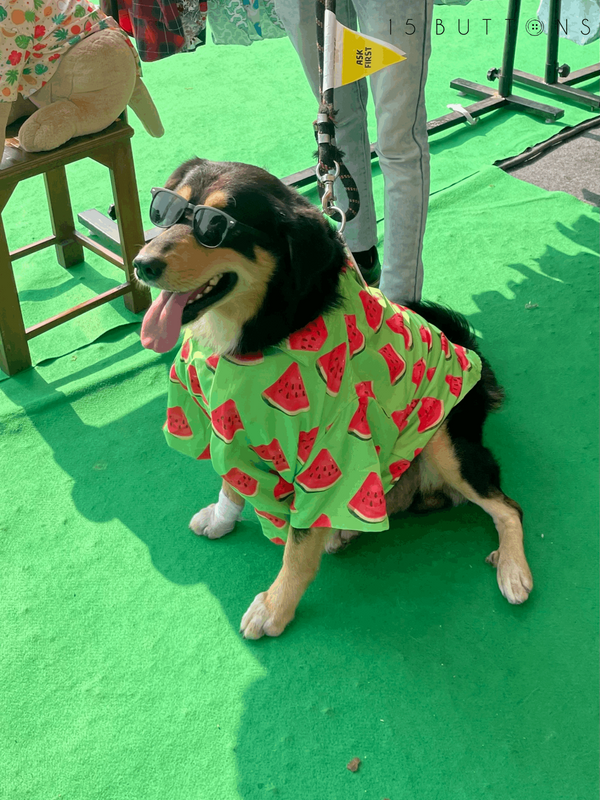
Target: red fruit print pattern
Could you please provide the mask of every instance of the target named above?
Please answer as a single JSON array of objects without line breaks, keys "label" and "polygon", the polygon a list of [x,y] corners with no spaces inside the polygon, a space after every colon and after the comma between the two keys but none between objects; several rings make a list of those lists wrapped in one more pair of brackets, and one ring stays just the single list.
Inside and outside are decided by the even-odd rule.
[{"label": "red fruit print pattern", "polygon": [[398,411],[394,411],[391,415],[393,421],[397,426],[400,433],[405,429],[408,423],[408,418],[417,406],[419,402],[416,398],[408,404],[405,409]]},{"label": "red fruit print pattern", "polygon": [[412,381],[418,389],[426,371],[426,364],[425,359],[421,358],[414,364],[412,376]]},{"label": "red fruit print pattern", "polygon": [[448,385],[451,394],[458,398],[460,395],[462,388],[463,379],[460,377],[446,376],[445,380]]},{"label": "red fruit print pattern", "polygon": [[328,333],[324,318],[320,315],[318,318],[309,323],[302,329],[291,334],[288,338],[287,345],[290,350],[317,352],[324,346]]}]

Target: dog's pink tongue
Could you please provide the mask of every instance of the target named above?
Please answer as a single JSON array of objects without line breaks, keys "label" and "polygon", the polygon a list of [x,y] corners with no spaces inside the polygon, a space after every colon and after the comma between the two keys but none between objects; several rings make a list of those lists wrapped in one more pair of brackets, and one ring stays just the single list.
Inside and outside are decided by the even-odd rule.
[{"label": "dog's pink tongue", "polygon": [[141,343],[144,348],[153,350],[158,353],[164,353],[174,348],[178,342],[182,323],[182,314],[186,303],[195,290],[185,293],[171,293],[163,290],[145,314],[141,330]]}]

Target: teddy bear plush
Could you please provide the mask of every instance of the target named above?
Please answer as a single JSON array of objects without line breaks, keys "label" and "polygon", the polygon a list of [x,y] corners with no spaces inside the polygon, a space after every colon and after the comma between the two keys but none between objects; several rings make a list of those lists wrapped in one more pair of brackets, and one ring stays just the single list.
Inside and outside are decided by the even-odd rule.
[{"label": "teddy bear plush", "polygon": [[128,105],[151,136],[160,138],[164,132],[157,110],[141,78],[141,66],[137,52],[117,23],[86,0],[0,0],[0,133],[5,137],[7,124],[27,116],[18,133],[19,147],[28,152],[48,151],[63,145],[72,138],[102,131],[113,123]]}]

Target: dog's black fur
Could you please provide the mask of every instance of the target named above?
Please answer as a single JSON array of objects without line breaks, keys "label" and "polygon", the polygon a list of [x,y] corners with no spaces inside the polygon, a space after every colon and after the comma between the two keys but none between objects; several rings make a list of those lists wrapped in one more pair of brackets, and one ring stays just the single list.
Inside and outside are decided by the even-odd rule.
[{"label": "dog's black fur", "polygon": [[[169,293],[190,293],[182,321],[220,354],[245,355],[274,346],[321,315],[343,308],[343,300],[338,288],[339,276],[346,260],[344,242],[330,222],[307,199],[262,169],[237,162],[212,162],[196,158],[185,162],[171,176],[164,187],[177,192],[192,205],[208,205],[222,210],[255,231],[233,227],[218,252],[204,247],[194,239],[189,220],[176,223],[145,246],[135,260],[140,279]],[[483,446],[483,427],[488,413],[500,407],[504,395],[487,360],[480,353],[474,332],[465,317],[439,304],[397,300],[445,333],[449,341],[479,354],[482,362],[482,378],[450,412],[448,418],[386,495],[388,516],[404,511],[424,512],[470,500],[491,514],[499,534],[500,545],[486,560],[496,568],[500,591],[512,603],[523,603],[534,585],[523,549],[522,512],[518,504],[500,490],[500,469],[491,452]],[[281,574],[269,591],[257,596],[241,621],[245,638],[279,634],[293,617],[294,610],[306,587],[306,576],[317,571],[322,547],[333,553],[358,533],[317,527],[302,532],[290,527]],[[195,533],[213,538],[211,505],[197,514],[190,526]],[[212,292],[206,289],[198,301],[193,293],[216,277]],[[240,499],[224,480],[225,495],[238,504]]]},{"label": "dog's black fur", "polygon": [[[343,240],[319,210],[304,197],[262,169],[237,162],[212,162],[197,158],[184,162],[169,178],[166,187],[174,189],[184,183],[193,190],[189,201],[199,205],[216,189],[222,188],[230,198],[223,210],[233,217],[265,234],[268,251],[275,258],[277,266],[270,281],[264,301],[257,313],[244,325],[236,354],[248,354],[275,345],[319,316],[340,307],[343,301],[338,289],[338,278],[345,261]],[[449,414],[445,423],[461,465],[462,476],[485,498],[500,488],[500,469],[492,454],[482,443],[484,422],[489,412],[500,407],[504,394],[489,364],[482,355],[470,324],[461,314],[436,303],[400,300],[401,303],[444,332],[450,341],[475,352],[482,358],[482,379]],[[231,238],[227,245],[252,261],[255,257],[256,241],[251,232],[244,231]],[[422,499],[418,493],[410,509],[419,510]],[[448,497],[436,505],[432,503],[429,508],[452,505]]]}]

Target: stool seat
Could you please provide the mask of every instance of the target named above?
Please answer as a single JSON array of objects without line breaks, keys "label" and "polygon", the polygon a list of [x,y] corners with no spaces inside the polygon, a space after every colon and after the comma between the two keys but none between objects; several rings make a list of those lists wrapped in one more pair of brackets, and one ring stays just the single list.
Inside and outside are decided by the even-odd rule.
[{"label": "stool seat", "polygon": [[[0,369],[12,376],[32,366],[28,342],[33,337],[120,296],[124,297],[125,306],[135,314],[145,311],[151,304],[150,289],[138,283],[134,274],[133,260],[145,242],[130,139],[134,134],[124,112],[115,123],[100,133],[74,138],[64,145],[51,151],[30,154],[18,148],[19,121],[8,127],[3,155],[0,165]],[[124,271],[126,280],[121,285],[31,327],[25,328],[14,278],[12,263],[17,259],[53,245],[60,265],[67,269],[84,261],[84,246]],[[109,169],[122,253],[120,257],[75,229],[65,165],[85,158],[91,158]],[[52,226],[53,235],[16,250],[9,250],[2,218],[4,210],[19,182],[43,173]]]}]

